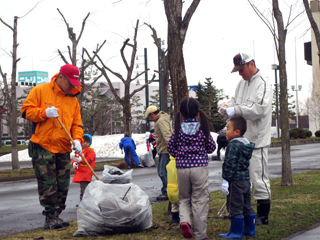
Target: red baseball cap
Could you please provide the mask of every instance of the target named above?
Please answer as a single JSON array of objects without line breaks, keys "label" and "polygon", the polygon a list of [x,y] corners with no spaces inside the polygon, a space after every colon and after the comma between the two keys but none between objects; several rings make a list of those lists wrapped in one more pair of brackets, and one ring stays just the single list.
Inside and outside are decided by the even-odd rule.
[{"label": "red baseball cap", "polygon": [[68,64],[66,64],[60,68],[60,74],[61,74],[67,78],[70,83],[74,86],[82,86],[82,85],[79,80],[79,70],[76,66]]}]

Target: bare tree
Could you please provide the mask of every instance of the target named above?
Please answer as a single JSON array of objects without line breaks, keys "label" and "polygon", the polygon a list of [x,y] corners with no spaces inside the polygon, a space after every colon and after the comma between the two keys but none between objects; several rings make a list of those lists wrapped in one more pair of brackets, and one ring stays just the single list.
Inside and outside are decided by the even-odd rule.
[{"label": "bare tree", "polygon": [[[128,134],[131,138],[132,133],[132,129],[131,125],[132,117],[130,99],[138,92],[145,88],[149,84],[154,81],[155,77],[155,73],[152,78],[152,79],[140,87],[136,89],[130,93],[130,85],[132,81],[134,81],[142,75],[147,71],[150,71],[148,69],[140,73],[133,77],[132,76],[135,65],[136,54],[137,50],[137,37],[139,24],[139,20],[137,20],[133,40],[133,44],[129,43],[130,39],[129,38],[125,40],[121,49],[120,50],[121,57],[124,64],[126,68],[127,72],[126,79],[120,74],[112,70],[104,63],[96,51],[92,58],[86,49],[85,51],[91,62],[93,62],[103,75],[106,79],[109,85],[111,91],[117,100],[123,108],[124,124],[124,134]],[[113,86],[110,78],[108,72],[120,79],[123,83],[125,87],[124,93],[124,97],[120,98]],[[124,51],[127,46],[132,48],[131,54],[130,61],[129,64],[126,58]],[[93,61],[94,57],[97,57],[100,64],[100,66],[97,62]]]},{"label": "bare tree", "polygon": [[[59,9],[57,7],[57,9],[59,13],[63,19],[67,29],[69,39],[70,39],[72,46],[73,47],[67,46],[68,50],[68,55],[70,59],[72,65],[77,66],[78,61],[77,56],[77,48],[80,40],[84,31],[85,26],[87,20],[90,15],[90,12],[87,14],[82,23],[82,26],[78,38],[75,32],[73,31],[73,27],[70,27],[70,26],[66,19]],[[81,60],[79,70],[80,71],[79,80],[82,84],[82,90],[78,98],[80,106],[82,106],[83,97],[85,92],[92,88],[92,87],[97,81],[99,79],[102,77],[102,73],[94,78],[94,79],[90,84],[86,85],[85,84],[85,71],[91,64],[92,66],[92,62],[84,58],[84,50],[85,48],[82,49]],[[60,50],[58,48],[58,52],[65,64],[69,64],[68,60],[67,59]],[[101,46],[97,45],[96,52],[100,52],[99,51],[105,43],[105,41],[104,41]]]},{"label": "bare tree", "polygon": [[21,58],[17,58],[17,49],[19,44],[17,42],[17,38],[18,30],[17,32],[18,18],[20,17],[15,16],[14,19],[13,28],[9,25],[0,18],[0,21],[6,26],[13,32],[13,43],[11,55],[12,59],[11,87],[8,86],[7,73],[4,73],[0,65],[0,73],[2,77],[4,84],[4,92],[5,96],[8,100],[8,114],[9,119],[8,123],[9,123],[10,134],[12,142],[11,149],[12,147],[12,170],[20,170],[20,165],[18,156],[18,152],[17,139],[18,129],[16,128],[18,115],[17,110],[16,87],[17,68],[17,64],[20,59]]},{"label": "bare tree", "polygon": [[282,177],[281,186],[291,186],[292,184],[291,158],[290,154],[290,150],[289,119],[288,105],[287,82],[286,62],[285,49],[285,45],[288,28],[291,23],[299,16],[303,13],[302,12],[298,13],[295,17],[292,18],[292,14],[293,6],[291,5],[289,9],[289,15],[286,26],[284,25],[283,16],[280,10],[278,0],[272,0],[272,12],[270,9],[269,11],[271,15],[271,20],[268,19],[255,5],[252,0],[247,0],[255,12],[259,17],[266,25],[272,34],[276,50],[277,56],[279,62],[280,82],[280,104],[281,114],[280,119],[281,123],[281,132],[282,160]]},{"label": "bare tree", "polygon": [[161,47],[161,44],[158,39],[160,39],[159,38],[155,29],[149,24],[145,23],[151,30],[152,31],[152,35],[151,35],[154,41],[154,43],[157,47],[158,51],[161,55],[160,58],[162,59],[163,63],[162,65],[163,67],[162,71],[158,72],[162,77],[162,86],[161,84],[162,90],[162,103],[163,111],[168,112],[169,109],[168,108],[167,102],[168,98],[168,90],[170,81],[169,70],[168,58],[167,54],[167,50],[163,50]]},{"label": "bare tree", "polygon": [[319,112],[320,106],[320,94],[318,91],[314,91],[314,89],[312,85],[310,85],[309,88],[310,96],[312,97],[307,98],[302,104],[302,108],[306,110],[310,122],[313,122],[316,128],[316,130],[319,130],[320,128],[320,110]]},{"label": "bare tree", "polygon": [[198,6],[201,0],[193,0],[190,6],[187,10],[183,18],[182,17],[182,8],[185,1],[181,0],[163,0],[164,4],[165,12],[167,17],[168,25],[168,63],[170,74],[173,97],[175,112],[179,109],[180,103],[182,99],[188,95],[188,90],[186,74],[183,52],[183,46],[186,36],[190,21]]}]

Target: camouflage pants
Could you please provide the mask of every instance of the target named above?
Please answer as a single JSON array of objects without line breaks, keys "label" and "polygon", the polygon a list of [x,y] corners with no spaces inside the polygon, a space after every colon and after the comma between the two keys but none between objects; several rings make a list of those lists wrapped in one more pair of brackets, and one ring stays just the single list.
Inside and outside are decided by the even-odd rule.
[{"label": "camouflage pants", "polygon": [[81,181],[80,184],[80,198],[82,198],[84,194],[86,188],[90,182],[88,181]]},{"label": "camouflage pants", "polygon": [[58,213],[65,209],[66,205],[65,204],[69,188],[70,180],[70,153],[59,154],[59,153],[54,154],[46,150],[39,145],[31,142],[29,144],[29,155],[32,159],[33,168],[37,179],[38,185],[38,190],[40,203],[45,209],[42,213],[46,215],[54,211],[58,211]]}]

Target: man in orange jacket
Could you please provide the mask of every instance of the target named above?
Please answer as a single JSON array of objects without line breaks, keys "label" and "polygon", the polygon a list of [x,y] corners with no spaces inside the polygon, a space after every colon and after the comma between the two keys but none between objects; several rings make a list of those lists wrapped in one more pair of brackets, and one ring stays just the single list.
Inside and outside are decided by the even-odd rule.
[{"label": "man in orange jacket", "polygon": [[[83,150],[81,146],[83,133],[83,126],[80,113],[80,108],[77,97],[81,90],[81,84],[79,81],[79,72],[78,68],[70,64],[66,64],[60,68],[60,72],[54,75],[49,83],[45,83],[32,88],[22,106],[21,111],[22,117],[32,122],[32,129],[33,133],[29,143],[29,155],[32,159],[33,166],[38,183],[38,189],[40,204],[45,208],[42,212],[46,217],[44,228],[49,229],[54,229],[70,225],[62,220],[59,216],[66,206],[65,204],[69,188],[70,178],[70,153],[72,149],[79,153]],[[68,136],[56,118],[59,117],[67,130],[75,142],[75,146],[72,145]]]}]

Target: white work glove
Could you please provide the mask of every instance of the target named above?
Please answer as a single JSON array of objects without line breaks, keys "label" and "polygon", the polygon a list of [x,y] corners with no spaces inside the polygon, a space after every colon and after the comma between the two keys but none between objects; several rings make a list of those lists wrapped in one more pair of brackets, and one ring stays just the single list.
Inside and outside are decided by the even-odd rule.
[{"label": "white work glove", "polygon": [[145,135],[146,139],[149,139],[150,133],[151,132],[146,132]]},{"label": "white work glove", "polygon": [[226,112],[229,117],[233,117],[235,114],[235,112],[234,107],[230,107],[226,109]]},{"label": "white work glove", "polygon": [[121,154],[123,154],[123,149],[121,149]]},{"label": "white work glove", "polygon": [[79,140],[74,140],[74,143],[75,145],[72,144],[72,149],[77,153],[81,153],[82,151],[82,147]]},{"label": "white work glove", "polygon": [[220,158],[223,162],[225,159],[225,154],[226,152],[224,148],[220,149]]},{"label": "white work glove", "polygon": [[78,169],[79,166],[77,162],[74,162],[72,165],[74,169]]},{"label": "white work glove", "polygon": [[150,149],[152,151],[154,149],[152,145],[151,144]]},{"label": "white work glove", "polygon": [[82,157],[78,154],[80,153],[76,153],[72,152],[70,156],[71,159],[77,162],[82,162]]},{"label": "white work glove", "polygon": [[222,116],[225,116],[227,114],[226,111],[227,108],[223,107],[220,107],[218,111]]},{"label": "white work glove", "polygon": [[56,107],[53,106],[46,109],[46,114],[47,118],[54,118],[59,117],[58,110]]},{"label": "white work glove", "polygon": [[229,194],[228,187],[229,189],[229,185],[228,181],[224,180],[223,181],[221,188],[222,191],[224,195],[228,195]]}]

